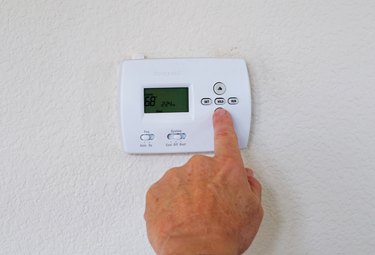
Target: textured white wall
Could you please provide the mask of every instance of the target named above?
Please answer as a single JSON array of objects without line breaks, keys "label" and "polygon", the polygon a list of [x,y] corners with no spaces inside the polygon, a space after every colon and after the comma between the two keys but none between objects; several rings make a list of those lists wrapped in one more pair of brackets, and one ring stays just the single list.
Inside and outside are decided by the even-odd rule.
[{"label": "textured white wall", "polygon": [[373,253],[375,234],[375,20],[375,2],[371,0],[353,1],[348,0],[314,1],[291,0],[281,1],[250,0],[234,1],[205,1],[67,0],[0,0],[0,254],[153,254],[146,238],[143,216],[145,190],[169,168],[185,162],[191,155],[128,156],[121,151],[118,104],[119,67],[122,60],[137,52],[142,52],[151,57],[245,57],[248,63],[253,84],[254,120],[249,149],[242,152],[245,162],[254,168],[264,187],[265,218],[257,239],[247,254],[352,254],[361,255]]}]

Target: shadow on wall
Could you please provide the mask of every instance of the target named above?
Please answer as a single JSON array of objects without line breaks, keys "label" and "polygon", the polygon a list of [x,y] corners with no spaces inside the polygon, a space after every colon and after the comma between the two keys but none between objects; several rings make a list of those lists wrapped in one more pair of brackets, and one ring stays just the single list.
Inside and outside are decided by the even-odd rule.
[{"label": "shadow on wall", "polygon": [[[292,245],[294,237],[298,236],[298,227],[295,222],[286,227],[285,224],[290,224],[286,221],[280,206],[280,201],[277,201],[277,193],[266,181],[258,177],[263,187],[262,196],[264,212],[264,217],[259,231],[254,241],[248,250],[243,255],[266,254],[277,254],[278,247],[275,247],[276,243],[280,243],[278,239],[283,235],[282,239],[287,240],[291,247],[294,247]],[[295,206],[288,208],[287,214],[294,214],[296,210]],[[288,200],[288,205],[290,205],[292,197],[293,196],[289,196],[284,198]],[[283,192],[285,195],[285,188],[283,188]],[[284,231],[280,232],[282,228]]]},{"label": "shadow on wall", "polygon": [[[280,237],[284,240],[288,240],[287,244],[292,244],[296,236],[298,236],[298,227],[295,220],[291,223],[286,220],[285,213],[296,215],[296,203],[293,203],[293,196],[292,191],[286,184],[283,188],[283,199],[288,200],[289,209],[288,207],[286,212],[280,204],[285,201],[278,201],[279,198],[277,190],[274,190],[273,186],[266,182],[267,178],[262,178],[261,173],[265,173],[268,167],[261,164],[258,167],[254,169],[256,177],[262,183],[262,203],[264,211],[264,217],[259,231],[255,239],[248,250],[243,255],[265,254],[269,255],[273,254],[277,254],[279,249],[276,245],[279,241]],[[253,138],[257,123],[256,119],[257,105],[255,102],[256,98],[256,91],[254,88],[254,82],[252,73],[248,62],[248,68],[250,76],[251,90],[252,114],[251,129],[249,143],[250,144]],[[250,157],[249,149],[242,153],[245,165],[251,166],[249,161]],[[278,179],[284,179],[279,176]],[[282,173],[278,172],[277,174],[279,175]],[[287,196],[284,194],[290,194]],[[285,232],[281,232],[282,229]]]}]

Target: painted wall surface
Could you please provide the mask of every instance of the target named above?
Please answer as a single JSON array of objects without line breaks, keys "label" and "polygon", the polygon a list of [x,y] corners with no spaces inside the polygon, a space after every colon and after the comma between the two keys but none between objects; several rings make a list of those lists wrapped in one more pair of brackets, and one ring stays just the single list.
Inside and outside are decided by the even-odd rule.
[{"label": "painted wall surface", "polygon": [[351,1],[347,0],[315,1],[290,0],[282,1],[248,0],[196,1],[76,0],[0,0],[0,254],[153,254],[147,240],[143,218],[145,192],[169,167],[183,164],[191,155],[142,156],[126,155],[121,149],[118,103],[119,68],[122,60],[139,51],[151,57],[242,57],[247,60],[253,86],[253,122],[249,149],[242,151],[246,164],[254,168],[264,187],[263,197],[265,217],[257,238],[246,254],[272,255],[289,254],[373,254],[375,240],[375,2],[371,0]]}]

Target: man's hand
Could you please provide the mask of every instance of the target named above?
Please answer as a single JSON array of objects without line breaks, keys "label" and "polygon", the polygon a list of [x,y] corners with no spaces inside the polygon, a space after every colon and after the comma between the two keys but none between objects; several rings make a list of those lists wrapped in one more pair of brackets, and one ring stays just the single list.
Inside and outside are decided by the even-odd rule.
[{"label": "man's hand", "polygon": [[185,165],[168,170],[163,177],[150,188],[147,194],[146,203],[145,219],[147,224],[148,237],[152,246],[158,255],[188,255],[192,254],[201,255],[215,254],[232,255],[242,254],[251,244],[259,228],[263,215],[263,210],[261,204],[261,184],[254,178],[252,170],[244,167],[230,113],[223,109],[219,109],[214,112],[213,121],[215,133],[215,154],[213,158],[200,155],[193,156]]}]

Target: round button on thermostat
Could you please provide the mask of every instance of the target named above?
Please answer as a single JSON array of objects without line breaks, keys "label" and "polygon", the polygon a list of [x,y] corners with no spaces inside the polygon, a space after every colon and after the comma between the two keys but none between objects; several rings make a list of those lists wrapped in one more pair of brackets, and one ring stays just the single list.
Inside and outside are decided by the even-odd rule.
[{"label": "round button on thermostat", "polygon": [[225,84],[221,82],[218,82],[214,84],[213,88],[214,92],[218,95],[221,95],[225,93],[226,89],[226,88]]}]

